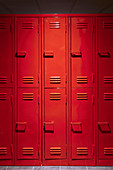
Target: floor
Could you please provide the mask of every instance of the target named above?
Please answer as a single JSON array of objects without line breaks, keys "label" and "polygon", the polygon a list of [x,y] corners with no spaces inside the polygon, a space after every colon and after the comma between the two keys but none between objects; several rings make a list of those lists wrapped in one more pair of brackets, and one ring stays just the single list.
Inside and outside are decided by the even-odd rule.
[{"label": "floor", "polygon": [[99,167],[97,166],[82,166],[84,167],[80,166],[0,166],[0,170],[113,170],[113,166],[104,167],[100,166]]}]

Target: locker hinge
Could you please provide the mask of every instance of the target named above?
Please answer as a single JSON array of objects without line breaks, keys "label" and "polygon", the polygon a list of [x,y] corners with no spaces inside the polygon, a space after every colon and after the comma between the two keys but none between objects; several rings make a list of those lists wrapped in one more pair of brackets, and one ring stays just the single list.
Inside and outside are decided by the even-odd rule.
[{"label": "locker hinge", "polygon": [[12,24],[10,24],[10,32],[13,33]]},{"label": "locker hinge", "polygon": [[38,106],[40,103],[40,97],[38,95]]},{"label": "locker hinge", "polygon": [[92,82],[94,83],[95,80],[94,73],[92,75]]},{"label": "locker hinge", "polygon": [[67,25],[65,25],[65,33],[67,33]]},{"label": "locker hinge", "polygon": [[92,32],[94,33],[94,23],[93,26]]},{"label": "locker hinge", "polygon": [[11,144],[11,155],[13,155],[13,144]]},{"label": "locker hinge", "polygon": [[67,106],[67,96],[65,96],[65,102]]},{"label": "locker hinge", "polygon": [[11,73],[11,83],[13,83],[13,75]]},{"label": "locker hinge", "polygon": [[94,95],[92,95],[92,103],[94,106]]},{"label": "locker hinge", "polygon": [[67,76],[66,74],[65,82],[67,85]]},{"label": "locker hinge", "polygon": [[39,25],[38,23],[37,30],[38,28],[38,34],[39,32]]},{"label": "locker hinge", "polygon": [[13,96],[11,94],[11,106],[13,103]]},{"label": "locker hinge", "polygon": [[95,148],[94,143],[92,147],[93,151],[93,155],[94,157]]},{"label": "locker hinge", "polygon": [[40,74],[38,74],[38,85],[40,82]]}]

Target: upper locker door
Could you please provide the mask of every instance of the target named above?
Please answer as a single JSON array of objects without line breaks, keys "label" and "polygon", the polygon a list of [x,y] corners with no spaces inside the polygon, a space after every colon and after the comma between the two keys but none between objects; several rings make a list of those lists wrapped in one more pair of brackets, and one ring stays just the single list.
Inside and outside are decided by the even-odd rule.
[{"label": "upper locker door", "polygon": [[13,64],[12,60],[13,52],[13,46],[12,42],[13,44],[12,29],[12,18],[10,17],[0,17],[0,87],[11,87],[12,85],[12,70]]},{"label": "upper locker door", "polygon": [[67,117],[66,106],[66,102],[65,89],[45,89],[45,108],[44,113],[45,111],[44,118],[44,126],[43,124],[44,130],[44,142],[45,146],[44,147],[44,151],[45,159],[65,159],[66,157],[66,152],[67,146],[66,133],[67,131],[66,126],[67,120],[66,122]]},{"label": "upper locker door", "polygon": [[38,35],[38,18],[17,18],[16,21],[16,30],[17,28],[16,35],[17,45],[16,52],[16,56],[18,59],[18,87],[38,87],[38,68],[39,70],[38,61],[39,50]]},{"label": "upper locker door", "polygon": [[98,65],[99,77],[98,79],[99,83],[99,87],[113,87],[113,56],[113,17],[98,17],[98,37],[97,41],[98,59]]},{"label": "upper locker door", "polygon": [[44,51],[43,56],[45,60],[44,61],[44,65],[45,83],[45,87],[57,87],[57,86],[61,87],[65,87],[66,75],[66,67],[65,69],[66,63],[66,59],[65,44],[66,46],[65,39],[66,30],[65,25],[65,18],[63,17],[48,17],[44,19]]},{"label": "upper locker door", "polygon": [[93,21],[92,17],[72,17],[71,20],[71,57],[71,61],[72,83],[72,87],[89,87],[93,86],[94,77],[93,72],[93,53],[92,48],[93,38],[92,40],[93,34]]}]

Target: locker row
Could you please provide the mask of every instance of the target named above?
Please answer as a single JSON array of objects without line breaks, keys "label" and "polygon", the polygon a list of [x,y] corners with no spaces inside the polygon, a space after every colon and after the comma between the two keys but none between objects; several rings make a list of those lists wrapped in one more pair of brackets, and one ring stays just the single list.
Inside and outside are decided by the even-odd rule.
[{"label": "locker row", "polygon": [[112,112],[113,108],[113,36],[113,15],[76,15],[0,15],[0,110],[0,165],[49,165],[76,165],[81,166],[100,165],[104,165],[108,166],[113,165],[113,116]]}]

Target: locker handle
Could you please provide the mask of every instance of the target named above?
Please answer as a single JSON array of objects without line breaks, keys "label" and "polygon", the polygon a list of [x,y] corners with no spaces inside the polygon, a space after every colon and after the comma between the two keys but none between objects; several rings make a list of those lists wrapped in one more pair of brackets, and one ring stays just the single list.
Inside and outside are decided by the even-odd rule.
[{"label": "locker handle", "polygon": [[25,132],[26,128],[26,126],[27,122],[16,122],[16,126],[15,130],[19,132]]},{"label": "locker handle", "polygon": [[110,53],[108,51],[106,52],[100,52],[102,53],[98,52],[98,55],[101,57],[108,57],[109,58],[110,57]]},{"label": "locker handle", "polygon": [[16,55],[15,56],[19,58],[24,58],[26,56],[26,52],[24,51],[20,51],[16,52]]},{"label": "locker handle", "polygon": [[82,123],[80,122],[71,122],[71,129],[73,132],[74,133],[82,133]]},{"label": "locker handle", "polygon": [[54,54],[53,51],[47,51],[43,53],[44,58],[53,58]]},{"label": "locker handle", "polygon": [[73,57],[82,57],[82,53],[80,52],[72,52],[71,55]]},{"label": "locker handle", "polygon": [[108,122],[98,122],[98,126],[99,130],[103,133],[110,133],[111,131],[111,130],[110,126]]},{"label": "locker handle", "polygon": [[50,122],[44,122],[44,131],[47,132],[51,133],[54,132],[54,122],[52,121]]}]

